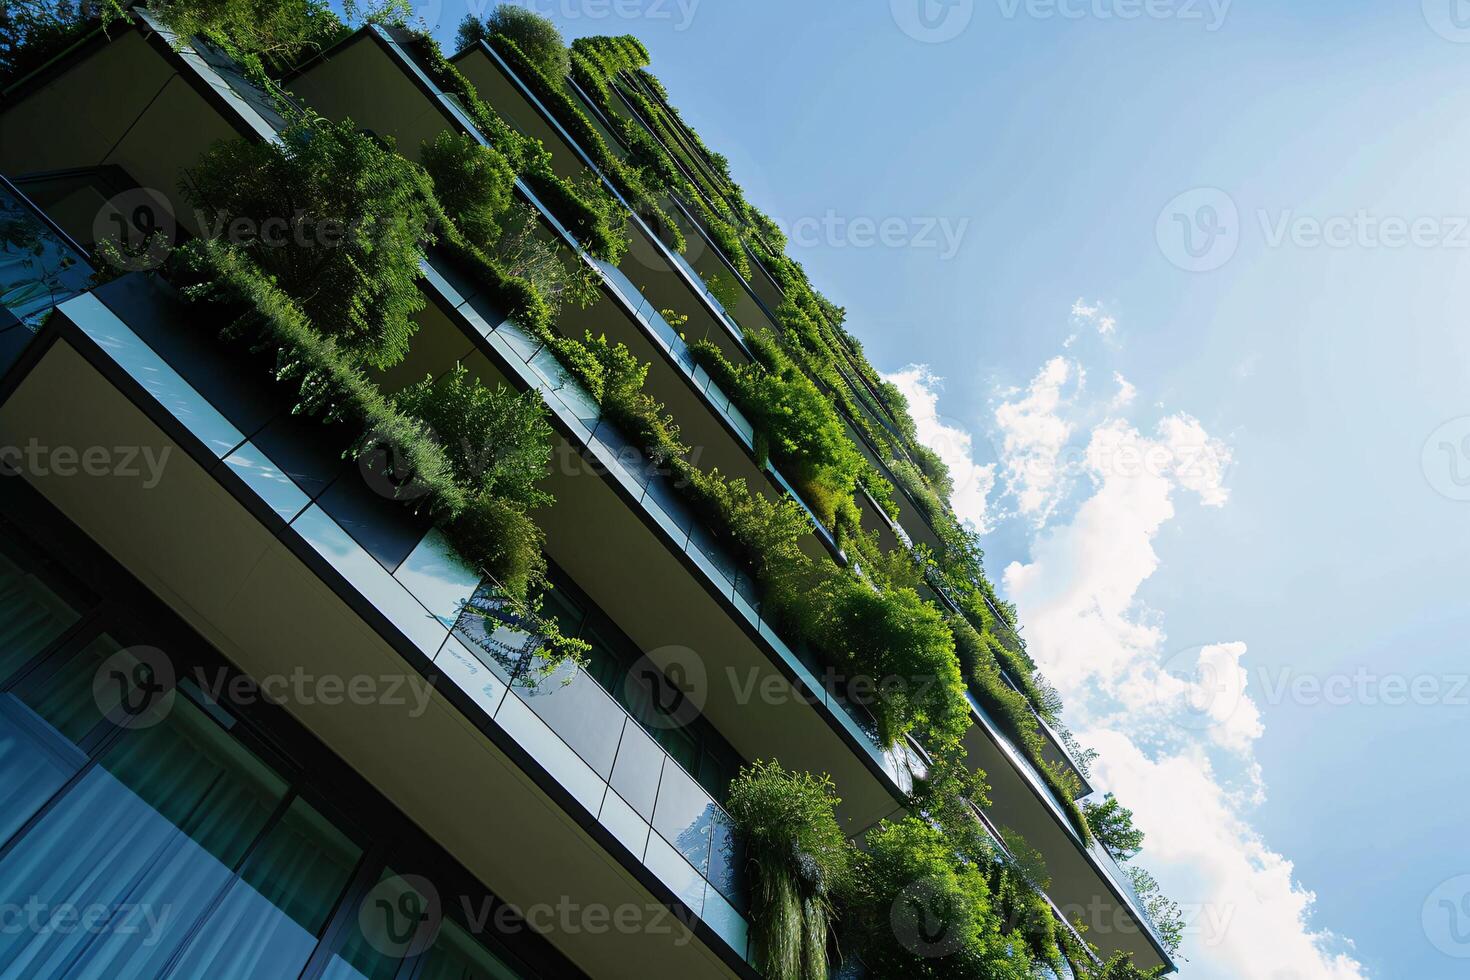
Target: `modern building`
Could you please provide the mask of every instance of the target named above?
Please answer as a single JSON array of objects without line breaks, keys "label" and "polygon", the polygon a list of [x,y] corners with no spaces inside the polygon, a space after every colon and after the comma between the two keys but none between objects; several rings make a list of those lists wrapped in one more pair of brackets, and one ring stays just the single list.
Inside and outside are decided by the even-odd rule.
[{"label": "modern building", "polygon": [[[735,255],[698,202],[662,191],[663,226],[629,203],[606,162],[634,155],[619,135],[638,125],[697,189],[719,185],[710,160],[674,113],[650,120],[641,109],[665,97],[634,72],[619,76],[608,104],[569,80],[563,93],[588,126],[583,131],[486,41],[453,55],[450,77],[407,29],[366,25],[260,89],[254,75],[212,44],[178,37],[143,12],[93,33],[5,91],[0,106],[0,443],[9,477],[0,486],[0,977],[758,977],[742,843],[721,804],[741,766],[762,758],[833,779],[841,828],[852,840],[905,813],[929,762],[917,739],[885,747],[867,707],[846,696],[818,655],[766,617],[759,585],[704,515],[522,322],[433,246],[423,262],[418,330],[406,359],[373,377],[386,393],[461,365],[482,382],[541,394],[552,425],[551,505],[536,512],[552,589],[537,621],[506,605],[494,584],[465,566],[431,518],[402,505],[382,468],[344,456],[340,431],[308,417],[269,372],[219,340],[210,309],[188,301],[143,251],[134,270],[93,270],[97,240],[160,231],[177,243],[212,233],[177,192],[185,173],[219,140],[276,141],[294,105],[376,134],[412,161],[443,131],[487,141],[458,78],[519,133],[543,144],[555,174],[627,204],[627,251],[616,263],[592,256],[535,182],[517,178],[513,192],[548,241],[595,286],[586,307],[565,306],[555,327],[569,337],[603,334],[649,365],[644,390],[665,407],[701,464],[810,514],[803,554],[845,566],[855,561],[765,450],[763,437],[685,342],[704,337],[735,365],[751,364],[750,331],[779,328],[782,282],[755,254]],[[1145,969],[1175,967],[1142,903],[1105,849],[1079,831],[1053,784],[972,693],[966,753],[989,776],[989,806],[974,812],[1004,852],[1003,826],[1044,856],[1055,925]],[[901,434],[870,381],[855,364],[837,411],[864,459],[899,488],[896,516],[864,491],[858,501],[861,524],[886,551],[939,546],[939,535],[869,432]],[[539,622],[587,642],[586,662],[536,674]],[[1045,760],[1094,792],[1060,738],[1043,720]],[[953,612],[953,599],[934,581],[924,598]],[[1036,975],[1071,974],[1065,961]]]}]

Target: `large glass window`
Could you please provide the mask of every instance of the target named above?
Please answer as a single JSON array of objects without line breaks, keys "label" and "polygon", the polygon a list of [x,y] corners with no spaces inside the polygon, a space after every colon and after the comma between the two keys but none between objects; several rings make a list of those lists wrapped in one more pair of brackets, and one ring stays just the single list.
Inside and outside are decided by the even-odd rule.
[{"label": "large glass window", "polygon": [[80,618],[80,612],[56,591],[19,564],[15,557],[0,549],[0,685]]},{"label": "large glass window", "polygon": [[[150,617],[93,610],[82,624],[84,603],[71,604],[35,576],[36,563],[7,548],[0,555],[0,665],[0,912],[0,978],[237,978],[323,976],[354,980],[441,978],[506,980],[533,975],[494,938],[469,931],[453,914],[460,901],[432,902],[432,928],[402,949],[362,930],[376,909],[403,910],[418,878],[396,876],[386,862],[398,856],[422,864],[438,851],[396,814],[364,812],[362,787],[339,808],[316,770],[282,754],[285,742],[208,697],[187,676],[209,652],[191,635],[171,632],[174,656],[135,641],[151,635]],[[492,902],[457,870],[443,894]],[[426,863],[452,869],[440,855]],[[537,958],[555,958],[538,945]]]}]

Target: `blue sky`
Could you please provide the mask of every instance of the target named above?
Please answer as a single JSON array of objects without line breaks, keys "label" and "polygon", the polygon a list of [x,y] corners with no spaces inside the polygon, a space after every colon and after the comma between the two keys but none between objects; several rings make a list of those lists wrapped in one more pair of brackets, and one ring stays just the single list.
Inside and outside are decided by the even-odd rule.
[{"label": "blue sky", "polygon": [[[1470,226],[1470,12],[1442,3],[1068,0],[540,0],[566,34],[636,33],[687,119],[726,156],[751,199],[802,239],[792,250],[827,296],[844,306],[873,363],[912,391],[926,431],[964,474],[961,507],[984,526],[989,570],[1020,607],[1033,650],[1069,701],[1071,726],[1105,753],[1101,771],[1153,838],[1144,860],[1181,904],[1202,912],[1186,940],[1184,978],[1453,977],[1470,973],[1470,845],[1465,747],[1470,734],[1465,557],[1470,547],[1470,467],[1470,333]],[[1162,463],[1130,472],[1119,447]],[[451,28],[465,10],[448,0],[433,7]],[[860,219],[891,230],[875,244]]]}]

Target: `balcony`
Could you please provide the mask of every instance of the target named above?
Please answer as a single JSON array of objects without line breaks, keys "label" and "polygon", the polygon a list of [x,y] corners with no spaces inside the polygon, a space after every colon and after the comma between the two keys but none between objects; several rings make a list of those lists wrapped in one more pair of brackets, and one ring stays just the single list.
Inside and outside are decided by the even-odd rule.
[{"label": "balcony", "polygon": [[964,742],[970,762],[985,771],[990,780],[992,805],[983,813],[990,825],[1019,831],[1043,856],[1053,883],[1047,895],[1066,920],[1080,919],[1086,927],[1086,937],[1108,955],[1118,950],[1130,954],[1141,969],[1163,966],[1170,972],[1176,967],[1125,874],[1097,841],[1085,844],[1038,771],[972,695],[968,695],[973,723]]},{"label": "balcony", "polygon": [[626,976],[749,975],[738,860],[719,806],[590,677],[572,668],[554,683],[530,684],[525,669],[509,669],[490,654],[529,642],[465,611],[488,603],[478,577],[454,560],[438,532],[426,529],[399,505],[373,498],[354,466],[324,453],[319,423],[301,423],[264,378],[231,376],[228,353],[187,326],[195,311],[172,300],[165,288],[132,275],[62,304],[12,374],[11,394],[0,406],[0,439],[36,439],[46,446],[147,446],[167,462],[156,485],[118,477],[108,493],[61,473],[28,473],[30,482],[245,671],[260,679],[305,668],[322,676],[420,676],[433,687],[420,715],[406,705],[288,701],[286,707],[481,878],[524,907],[561,894],[613,907],[658,904],[674,909],[678,924],[668,935],[551,936],[570,956],[587,967],[622,961]]},{"label": "balcony", "polygon": [[0,372],[14,362],[52,308],[87,289],[93,271],[79,247],[57,226],[51,222],[9,181],[0,176]]}]

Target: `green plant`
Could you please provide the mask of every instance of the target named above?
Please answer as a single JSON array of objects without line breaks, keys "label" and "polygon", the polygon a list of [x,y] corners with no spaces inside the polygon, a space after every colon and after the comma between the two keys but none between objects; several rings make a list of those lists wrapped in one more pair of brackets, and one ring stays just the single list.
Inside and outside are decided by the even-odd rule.
[{"label": "green plant", "polygon": [[182,38],[203,36],[236,55],[253,55],[279,67],[285,67],[307,50],[324,48],[340,35],[344,25],[325,0],[148,0],[148,8],[167,27]]},{"label": "green plant", "polygon": [[970,721],[951,632],[935,607],[907,588],[880,590],[846,573],[830,575],[818,586],[795,600],[807,608],[807,631],[815,643],[854,678],[872,677],[871,691],[853,692],[861,700],[869,700],[879,727],[879,737],[884,745],[896,745],[911,731],[939,755],[954,752]]},{"label": "green plant", "polygon": [[1185,925],[1180,907],[1161,892],[1160,886],[1152,874],[1143,868],[1135,865],[1125,865],[1124,870],[1129,876],[1133,889],[1143,904],[1145,913],[1154,925],[1164,946],[1171,954],[1177,952],[1181,944]]},{"label": "green plant", "polygon": [[[508,38],[524,53],[528,61],[546,78],[558,83],[566,77],[571,69],[568,48],[552,21],[524,7],[506,3],[499,5],[486,16],[482,25],[469,32],[487,38],[498,35]],[[466,28],[462,22],[460,32],[465,34]]]},{"label": "green plant", "polygon": [[518,598],[526,598],[538,587],[546,572],[545,560],[542,553],[544,533],[520,505],[491,494],[482,492],[472,497],[460,514],[446,523],[444,530],[457,552],[475,568],[489,572],[507,593]]},{"label": "green plant", "polygon": [[477,494],[489,494],[529,508],[550,504],[552,497],[538,487],[549,471],[552,433],[546,406],[532,390],[517,394],[502,385],[489,389],[458,364],[450,372],[437,379],[427,379],[400,392],[393,398],[400,410],[424,420],[435,433],[448,456],[459,482]]},{"label": "green plant", "polygon": [[403,358],[416,327],[412,316],[425,302],[416,284],[436,209],[431,185],[424,171],[347,123],[303,118],[292,123],[272,142],[229,141],[215,144],[187,174],[184,186],[189,201],[204,212],[202,220],[214,237],[225,237],[299,303],[307,318],[334,338],[343,351],[376,367],[390,366]]},{"label": "green plant", "polygon": [[983,977],[1021,980],[1030,976],[1028,959],[1014,941],[1002,933],[1002,923],[991,896],[983,866],[958,854],[941,831],[915,816],[895,822],[884,822],[866,836],[867,851],[857,877],[854,906],[859,929],[852,935],[871,974],[878,977],[957,978]]},{"label": "green plant", "polygon": [[701,340],[690,346],[696,360],[736,402],[757,429],[761,446],[785,469],[789,470],[798,489],[825,525],[834,526],[840,514],[846,514],[856,523],[855,492],[864,461],[847,436],[831,404],[780,348],[776,339],[763,332],[752,332],[746,337],[759,362],[737,367],[730,363],[715,344]]},{"label": "green plant", "polygon": [[420,422],[395,408],[366,376],[357,362],[340,349],[335,340],[318,332],[288,295],[265,276],[244,254],[218,241],[201,240],[186,244],[171,255],[167,269],[170,279],[181,287],[185,299],[213,305],[223,316],[206,320],[228,341],[236,342],[268,359],[268,369],[277,382],[295,385],[297,393],[292,411],[330,423],[345,423],[357,437],[345,451],[354,456],[388,442],[404,471],[394,483],[416,507],[423,507],[443,521],[454,518],[468,505],[468,495],[455,479],[453,466],[441,447],[424,430]]},{"label": "green plant", "polygon": [[436,198],[467,239],[485,249],[498,241],[502,231],[501,218],[512,206],[515,172],[510,163],[501,152],[466,135],[446,130],[439,133],[432,142],[424,141],[421,153],[422,164],[432,180]]},{"label": "green plant", "polygon": [[1142,847],[1144,834],[1133,826],[1132,811],[1122,806],[1113,794],[1107,793],[1102,803],[1087,802],[1083,804],[1084,814],[1098,841],[1119,861],[1127,861],[1136,856]]},{"label": "green plant", "polygon": [[11,0],[0,7],[0,89],[26,75],[100,26],[105,29],[114,21],[128,17],[120,0],[104,0],[100,3],[91,4],[78,0]]},{"label": "green plant", "polygon": [[837,824],[835,810],[839,802],[831,778],[786,772],[775,760],[745,766],[732,784],[727,807],[744,848],[752,885],[752,931],[762,972],[775,980],[827,980],[829,935],[835,918],[835,902],[850,886],[854,850]]}]

